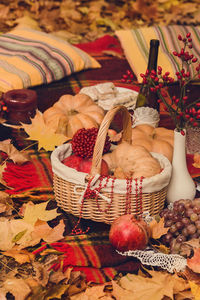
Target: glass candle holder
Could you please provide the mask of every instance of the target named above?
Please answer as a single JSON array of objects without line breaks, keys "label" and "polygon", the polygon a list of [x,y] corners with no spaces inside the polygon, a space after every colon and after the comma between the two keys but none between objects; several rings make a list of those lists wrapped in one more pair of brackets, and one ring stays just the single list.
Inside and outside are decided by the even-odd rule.
[{"label": "glass candle holder", "polygon": [[12,124],[19,124],[20,122],[25,123],[29,123],[31,122],[30,118],[33,118],[35,114],[37,107],[37,95],[35,91],[34,90],[24,89],[14,89],[7,92],[3,95],[3,99],[8,109],[7,114],[7,121]]}]

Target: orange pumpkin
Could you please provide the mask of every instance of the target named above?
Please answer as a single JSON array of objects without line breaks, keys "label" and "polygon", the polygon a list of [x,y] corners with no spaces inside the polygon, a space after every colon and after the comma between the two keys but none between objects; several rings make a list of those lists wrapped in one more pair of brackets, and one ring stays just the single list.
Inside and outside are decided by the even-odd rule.
[{"label": "orange pumpkin", "polygon": [[69,137],[71,137],[75,134],[78,129],[84,128],[88,129],[93,127],[98,128],[103,119],[105,114],[104,110],[100,107],[88,96],[84,94],[78,94],[74,96],[72,95],[65,95],[61,96],[59,100],[51,107],[43,113],[44,121],[49,127],[54,129],[56,133],[61,133]]},{"label": "orange pumpkin", "polygon": [[159,127],[155,128],[153,126],[146,124],[142,124],[137,126],[132,129],[132,144],[135,145],[140,145],[146,148],[149,152],[153,152],[160,153],[164,155],[168,158],[171,163],[172,161],[173,153],[174,131],[163,127]]}]

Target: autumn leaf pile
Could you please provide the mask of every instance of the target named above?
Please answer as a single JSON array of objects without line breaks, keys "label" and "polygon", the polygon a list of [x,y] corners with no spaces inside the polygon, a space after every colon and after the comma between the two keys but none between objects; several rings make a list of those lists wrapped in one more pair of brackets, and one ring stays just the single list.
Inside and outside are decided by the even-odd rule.
[{"label": "autumn leaf pile", "polygon": [[9,0],[9,6],[7,0],[2,0],[0,4],[0,32],[5,32],[20,24],[28,25],[36,29],[40,29],[46,32],[50,32],[64,38],[73,43],[85,42],[93,40],[105,34],[113,34],[115,30],[121,29],[125,29],[142,26],[149,26],[153,24],[166,25],[171,24],[200,25],[200,9],[198,0],[157,0],[153,1],[147,0],[113,0],[109,1],[103,0],[88,1],[68,0],[36,0]]},{"label": "autumn leaf pile", "polygon": [[[118,275],[115,279],[107,283],[98,285],[86,282],[85,273],[74,271],[72,267],[63,272],[62,269],[55,271],[50,266],[59,261],[61,253],[50,247],[51,243],[62,242],[63,244],[67,225],[61,213],[48,201],[37,203],[30,201],[23,203],[22,198],[18,204],[15,198],[2,191],[0,191],[0,197],[0,299],[5,300],[9,299],[26,300],[33,300],[37,299],[46,300],[60,299],[75,300],[96,300],[101,299],[110,300],[114,299],[119,300],[137,300],[141,299],[146,300],[174,299],[178,300],[185,299],[190,299],[199,300],[200,290],[200,243],[199,239],[194,239],[185,243],[185,252],[187,259],[187,266],[185,270],[179,273],[175,272],[172,274],[159,268],[156,270],[152,268],[141,266],[137,274]],[[166,233],[168,229],[164,227],[164,218],[152,220],[149,225],[151,240],[150,244],[159,251],[168,255],[169,249],[158,240]],[[2,167],[8,159],[17,164],[21,164],[26,163],[28,159],[25,151],[19,151],[12,145],[11,140],[0,141],[0,149],[5,157],[1,164]],[[33,126],[29,125],[28,130],[30,134],[31,127],[37,133],[35,127],[33,118]],[[56,221],[54,226],[49,226],[49,221]],[[40,140],[40,135],[37,137],[33,135],[36,141]],[[48,143],[44,145],[48,147]],[[2,176],[2,169],[0,173]]]}]

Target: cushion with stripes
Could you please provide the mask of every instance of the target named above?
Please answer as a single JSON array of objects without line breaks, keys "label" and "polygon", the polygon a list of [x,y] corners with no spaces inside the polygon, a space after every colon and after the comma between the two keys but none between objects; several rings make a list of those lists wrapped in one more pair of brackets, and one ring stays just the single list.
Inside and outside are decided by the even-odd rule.
[{"label": "cushion with stripes", "polygon": [[5,92],[12,89],[20,89],[43,84],[47,84],[51,82],[59,80],[73,73],[90,68],[101,68],[100,64],[92,57],[85,52],[65,41],[51,34],[28,28],[17,28],[0,36],[0,91]]},{"label": "cushion with stripes", "polygon": [[[115,32],[120,42],[125,54],[126,58],[128,61],[139,82],[143,81],[140,74],[145,72],[147,68],[150,43],[150,39],[158,39],[160,43],[158,58],[158,66],[162,66],[163,72],[170,72],[170,76],[176,79],[175,74],[178,70],[179,72],[182,67],[181,62],[179,57],[173,55],[173,51],[180,52],[181,48],[183,48],[183,43],[178,39],[178,35],[181,35],[183,37],[190,32],[191,34],[193,48],[189,52],[199,59],[200,59],[200,27],[196,26],[171,25],[167,26],[157,26],[136,28],[128,30],[119,30]],[[195,73],[195,64],[190,64],[190,71],[192,78]]]}]

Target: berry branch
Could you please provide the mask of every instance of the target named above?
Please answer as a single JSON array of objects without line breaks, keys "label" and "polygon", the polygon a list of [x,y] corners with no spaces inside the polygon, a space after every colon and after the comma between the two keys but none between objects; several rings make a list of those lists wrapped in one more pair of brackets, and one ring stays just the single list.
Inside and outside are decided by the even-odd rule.
[{"label": "berry branch", "polygon": [[[157,72],[153,69],[150,73],[148,68],[144,74],[139,74],[142,78],[142,84],[148,86],[151,92],[155,93],[159,96],[158,102],[163,103],[166,111],[170,114],[173,121],[177,130],[181,131],[185,128],[191,126],[195,127],[200,126],[200,98],[192,101],[186,93],[187,87],[191,82],[200,79],[200,63],[198,63],[198,59],[192,54],[190,54],[189,49],[192,49],[192,42],[191,33],[187,33],[185,37],[178,35],[178,40],[182,42],[183,46],[180,50],[180,52],[174,51],[172,56],[178,57],[181,61],[181,65],[177,68],[180,70],[176,72],[176,80],[178,83],[180,90],[178,98],[176,95],[170,96],[167,92],[170,86],[175,80],[171,77],[169,72],[162,73],[162,67],[158,65]],[[132,83],[133,74],[128,70],[127,73],[123,75],[122,82]],[[190,65],[195,64],[197,63],[195,75],[191,76]]]}]

